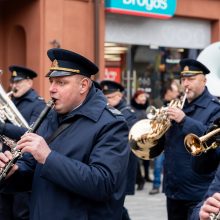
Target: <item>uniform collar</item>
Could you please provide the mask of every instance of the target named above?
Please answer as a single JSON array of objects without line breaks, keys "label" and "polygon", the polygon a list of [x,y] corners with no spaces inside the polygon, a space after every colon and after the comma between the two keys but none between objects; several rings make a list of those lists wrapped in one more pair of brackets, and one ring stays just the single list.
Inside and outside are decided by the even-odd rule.
[{"label": "uniform collar", "polygon": [[127,106],[125,98],[123,97],[118,104],[118,106],[117,104],[114,108],[118,109],[119,110],[120,110]]},{"label": "uniform collar", "polygon": [[20,97],[16,98],[17,97],[13,97],[13,100],[17,101],[22,100],[26,99],[24,100],[34,101],[38,96],[34,90],[33,89],[29,89],[31,90],[28,90],[25,94]]},{"label": "uniform collar", "polygon": [[190,103],[189,105],[194,105],[204,108],[206,108],[208,104],[210,101],[210,97],[213,98],[213,97],[209,92],[206,86],[202,94]]}]

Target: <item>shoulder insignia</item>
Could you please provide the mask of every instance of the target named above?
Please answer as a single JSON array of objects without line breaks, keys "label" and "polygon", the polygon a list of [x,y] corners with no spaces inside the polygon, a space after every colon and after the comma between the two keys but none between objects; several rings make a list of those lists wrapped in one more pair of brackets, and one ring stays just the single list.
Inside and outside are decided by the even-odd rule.
[{"label": "shoulder insignia", "polygon": [[122,115],[122,113],[120,111],[109,105],[106,105],[106,108],[114,115]]},{"label": "shoulder insignia", "polygon": [[217,98],[213,98],[212,101],[218,104],[220,104],[220,100],[216,97]]},{"label": "shoulder insignia", "polygon": [[38,100],[44,101],[43,100],[45,99],[43,97],[39,96],[38,95]]},{"label": "shoulder insignia", "polygon": [[119,110],[122,112],[125,110],[127,110],[133,113],[135,113],[135,111],[130,107],[132,106],[127,106]]}]

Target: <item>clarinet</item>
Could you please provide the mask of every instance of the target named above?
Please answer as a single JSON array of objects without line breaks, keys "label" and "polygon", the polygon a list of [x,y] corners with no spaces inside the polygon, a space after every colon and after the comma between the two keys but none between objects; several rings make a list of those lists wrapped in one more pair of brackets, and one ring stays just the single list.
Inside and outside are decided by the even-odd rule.
[{"label": "clarinet", "polygon": [[212,213],[210,214],[209,219],[212,220],[220,220],[220,212],[216,213],[218,214]]},{"label": "clarinet", "polygon": [[[17,161],[19,159],[23,156],[22,155],[21,151],[16,149],[17,143],[13,140],[3,135],[1,135],[0,138],[2,142],[11,148],[12,158],[6,165],[5,167],[0,170],[0,182],[5,179],[5,178],[11,169],[12,167]],[[49,100],[46,105],[45,107],[37,119],[30,127],[27,131],[26,133],[35,133],[41,124],[42,122],[49,112],[52,107],[53,109],[54,103],[54,101],[53,100]]]}]

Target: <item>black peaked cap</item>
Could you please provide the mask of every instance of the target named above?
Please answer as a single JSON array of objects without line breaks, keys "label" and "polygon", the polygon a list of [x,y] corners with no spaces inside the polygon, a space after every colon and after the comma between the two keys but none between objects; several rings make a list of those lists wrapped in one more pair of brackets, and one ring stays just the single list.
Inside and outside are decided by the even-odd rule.
[{"label": "black peaked cap", "polygon": [[122,92],[124,91],[124,86],[121,85],[121,84],[114,81],[108,80],[104,80],[100,82],[100,86],[104,94],[109,94],[117,91]]},{"label": "black peaked cap", "polygon": [[37,77],[37,73],[34,71],[30,69],[23,66],[15,65],[11,65],[10,67],[9,65],[9,70],[11,73],[11,80],[12,82],[19,81],[25,79],[32,79],[36,77]]},{"label": "black peaked cap", "polygon": [[181,70],[180,76],[183,77],[193,76],[199,74],[203,74],[205,75],[209,73],[210,71],[206,66],[197,60],[191,59],[182,59],[179,64],[180,64]]},{"label": "black peaked cap", "polygon": [[77,74],[83,75],[89,77],[92,75],[96,74],[99,70],[97,66],[92,62],[86,58],[81,55],[71,51],[59,48],[48,49],[47,55],[52,62],[50,69],[50,72],[45,76],[48,77],[69,76]]}]

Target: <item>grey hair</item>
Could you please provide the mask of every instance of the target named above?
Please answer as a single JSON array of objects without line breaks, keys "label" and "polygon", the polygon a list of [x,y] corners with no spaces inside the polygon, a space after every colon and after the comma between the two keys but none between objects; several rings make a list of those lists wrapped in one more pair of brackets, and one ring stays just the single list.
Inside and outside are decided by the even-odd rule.
[{"label": "grey hair", "polygon": [[88,77],[81,75],[76,75],[78,76],[78,80],[80,83],[83,79],[87,79],[88,80],[89,88],[90,89],[92,85],[92,80]]}]

